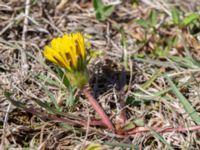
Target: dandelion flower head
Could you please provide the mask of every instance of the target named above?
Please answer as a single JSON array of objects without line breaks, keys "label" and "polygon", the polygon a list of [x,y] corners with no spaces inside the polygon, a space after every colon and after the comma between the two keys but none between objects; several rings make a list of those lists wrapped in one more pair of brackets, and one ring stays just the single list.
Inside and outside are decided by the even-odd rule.
[{"label": "dandelion flower head", "polygon": [[50,46],[45,46],[44,49],[44,56],[50,61],[64,68],[68,71],[77,71],[83,69],[84,66],[86,62],[86,51],[85,47],[84,38],[82,34],[78,32],[77,33],[67,34],[63,35],[62,37],[54,38],[51,42]]}]

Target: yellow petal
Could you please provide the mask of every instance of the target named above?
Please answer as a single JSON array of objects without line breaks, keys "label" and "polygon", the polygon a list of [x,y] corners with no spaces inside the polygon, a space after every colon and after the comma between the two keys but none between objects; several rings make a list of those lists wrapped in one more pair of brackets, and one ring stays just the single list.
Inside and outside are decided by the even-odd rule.
[{"label": "yellow petal", "polygon": [[58,63],[53,57],[51,51],[53,51],[52,48],[48,47],[50,46],[45,46],[44,49],[43,53],[46,58],[56,64],[58,64]]},{"label": "yellow petal", "polygon": [[66,62],[63,57],[59,52],[59,51],[54,50],[54,49],[47,46],[44,48],[44,56],[49,60],[56,64],[61,66],[69,70],[71,70],[70,66],[67,60]]},{"label": "yellow petal", "polygon": [[[77,66],[76,51],[75,47],[74,46],[74,41],[72,39],[71,35],[64,35],[62,38],[61,42],[62,48],[59,49],[61,49],[61,53],[62,53],[64,57],[65,55],[65,60],[69,60],[67,61],[71,62],[71,64],[75,69]],[[68,56],[70,57],[67,57]]]},{"label": "yellow petal", "polygon": [[61,38],[56,38],[52,40],[51,43],[51,47],[56,50],[60,50],[61,46],[62,48],[61,43]]},{"label": "yellow petal", "polygon": [[73,66],[76,68],[77,66],[77,58],[78,56],[76,52],[76,47],[74,42],[71,38],[70,50],[70,54]]},{"label": "yellow petal", "polygon": [[84,38],[82,34],[78,32],[79,33],[75,33],[73,37],[75,39],[73,40],[77,42],[77,51],[79,51],[81,55],[82,59],[85,59],[86,52],[85,47]]}]

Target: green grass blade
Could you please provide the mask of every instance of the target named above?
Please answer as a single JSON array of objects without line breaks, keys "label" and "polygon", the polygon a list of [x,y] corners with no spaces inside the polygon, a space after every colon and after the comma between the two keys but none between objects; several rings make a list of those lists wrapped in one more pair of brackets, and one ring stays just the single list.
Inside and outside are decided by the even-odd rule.
[{"label": "green grass blade", "polygon": [[52,102],[58,111],[59,109],[60,111],[60,107],[58,105],[56,98],[55,99],[54,94],[49,91],[46,87],[47,86],[44,86],[42,85],[45,91]]},{"label": "green grass blade", "polygon": [[171,79],[170,78],[166,76],[167,79],[170,86],[171,86],[172,90],[174,93],[178,98],[184,107],[184,108],[186,111],[188,113],[195,123],[199,125],[200,123],[200,117],[193,107],[192,106],[188,101],[182,94],[178,89]]},{"label": "green grass blade", "polygon": [[174,150],[174,149],[162,136],[158,133],[151,129],[150,129],[153,136],[161,141],[162,143],[166,145],[169,150]]},{"label": "green grass blade", "polygon": [[49,106],[47,102],[43,102],[35,98],[33,98],[31,99],[41,107],[47,110],[49,113],[54,114],[65,115],[65,114],[61,112],[61,111],[54,107]]},{"label": "green grass blade", "polygon": [[47,76],[43,74],[39,73],[31,72],[34,76],[36,78],[44,82],[46,82],[50,85],[57,86],[55,87],[60,87],[61,86],[59,82],[50,78]]},{"label": "green grass blade", "polygon": [[14,100],[11,98],[12,93],[8,92],[9,91],[4,91],[4,95],[7,99],[7,100],[11,102],[11,104],[17,107],[18,108],[25,108],[26,106],[26,104],[22,102]]},{"label": "green grass blade", "polygon": [[70,107],[74,106],[77,101],[76,97],[74,95],[76,89],[74,88],[70,88],[69,91],[68,95],[69,93],[68,98],[69,99],[67,99],[65,104],[66,106],[72,108]]},{"label": "green grass blade", "polygon": [[157,71],[156,72],[150,79],[151,80],[149,80],[142,85],[143,90],[144,89],[147,89],[149,86],[150,88],[150,86],[161,74],[163,70],[164,69],[161,69]]},{"label": "green grass blade", "polygon": [[174,7],[171,12],[172,16],[173,23],[174,22],[177,26],[180,22],[180,15],[179,10]]},{"label": "green grass blade", "polygon": [[193,13],[189,15],[184,18],[182,22],[184,26],[188,26],[190,24],[194,21],[198,19],[199,17],[200,16],[196,13]]},{"label": "green grass blade", "polygon": [[111,143],[113,142],[103,142],[103,144],[114,147],[119,147],[124,149],[125,148],[129,148],[135,150],[139,150],[138,146],[135,146],[131,144],[119,143],[115,143],[117,142],[113,143],[115,142]]}]

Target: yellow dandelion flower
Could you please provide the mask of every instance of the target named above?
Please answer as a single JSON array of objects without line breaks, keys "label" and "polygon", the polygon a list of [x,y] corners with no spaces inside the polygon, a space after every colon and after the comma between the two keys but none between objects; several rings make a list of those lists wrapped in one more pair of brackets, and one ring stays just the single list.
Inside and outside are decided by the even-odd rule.
[{"label": "yellow dandelion flower", "polygon": [[82,34],[78,32],[79,33],[66,34],[59,38],[54,38],[51,42],[50,46],[45,46],[44,49],[43,53],[46,58],[50,61],[66,69],[67,73],[68,71],[67,75],[73,83],[74,82],[78,82],[75,80],[82,80],[81,83],[81,84],[87,81],[86,64],[87,66],[86,54],[86,50],[85,45],[84,38]]}]

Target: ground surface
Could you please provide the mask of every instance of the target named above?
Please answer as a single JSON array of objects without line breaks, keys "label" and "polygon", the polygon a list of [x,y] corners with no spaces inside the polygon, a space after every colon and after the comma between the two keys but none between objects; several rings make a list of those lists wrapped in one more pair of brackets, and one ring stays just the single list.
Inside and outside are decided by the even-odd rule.
[{"label": "ground surface", "polygon": [[[91,1],[83,0],[67,0],[62,3],[58,0],[10,0],[0,0],[0,121],[1,149],[23,148],[32,149],[85,149],[95,144],[102,149],[181,149],[200,149],[199,115],[200,109],[200,41],[200,27],[199,18],[187,24],[180,21],[193,12],[199,14],[200,0],[187,1],[175,0],[170,1],[158,0],[149,0],[133,1],[129,0],[122,2],[116,0],[114,5],[111,1],[104,1],[116,7],[111,15],[103,21],[98,21]],[[76,31],[83,32],[87,42],[91,44],[90,49],[94,54],[88,67],[90,74],[90,84],[94,96],[105,110],[113,122],[117,124],[117,118],[121,111],[125,110],[126,124],[125,128],[148,129],[148,133],[137,130],[133,133],[124,137],[110,132],[106,129],[96,126],[90,126],[69,125],[67,121],[48,117],[47,112],[58,118],[64,118],[52,111],[58,102],[60,104],[56,109],[70,116],[74,116],[74,121],[78,117],[98,117],[80,91],[74,91],[73,96],[57,82],[54,72],[47,69],[46,64],[54,70],[54,65],[46,61],[42,54],[43,48],[52,38]],[[176,22],[176,15],[172,15],[174,6],[180,14],[180,20]],[[165,131],[161,133],[153,130],[171,128],[170,132]],[[175,132],[178,127],[183,132]],[[39,102],[46,102],[44,106]],[[77,102],[73,103],[76,97]]]}]

